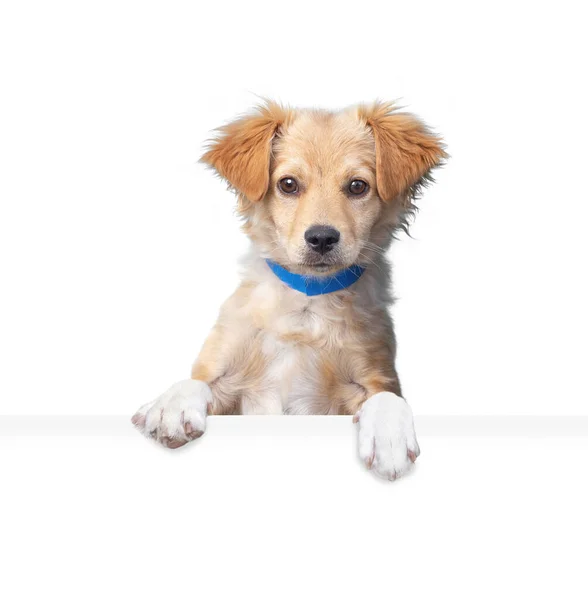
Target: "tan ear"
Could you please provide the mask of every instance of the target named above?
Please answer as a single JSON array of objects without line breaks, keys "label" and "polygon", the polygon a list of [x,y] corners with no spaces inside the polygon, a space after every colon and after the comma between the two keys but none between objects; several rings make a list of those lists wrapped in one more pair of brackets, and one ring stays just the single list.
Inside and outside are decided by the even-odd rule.
[{"label": "tan ear", "polygon": [[440,138],[431,133],[421,121],[412,115],[398,112],[393,103],[376,102],[372,105],[360,107],[360,115],[372,129],[376,145],[376,182],[380,198],[385,201],[390,201],[402,194],[413,192],[415,187],[424,182],[433,168],[441,165],[447,156]]},{"label": "tan ear", "polygon": [[217,137],[210,142],[207,152],[202,156],[201,161],[214,168],[220,176],[227,180],[231,186],[252,202],[260,201],[266,194],[269,182],[270,157],[272,140],[279,126],[284,123],[287,117],[287,111],[275,103],[268,102],[256,108],[254,112],[218,129]]}]

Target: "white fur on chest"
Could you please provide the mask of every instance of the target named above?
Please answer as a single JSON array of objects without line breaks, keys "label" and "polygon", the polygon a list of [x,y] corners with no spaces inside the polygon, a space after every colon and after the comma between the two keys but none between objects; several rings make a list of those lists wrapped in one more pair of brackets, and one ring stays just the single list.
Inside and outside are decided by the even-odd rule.
[{"label": "white fur on chest", "polygon": [[[325,399],[321,397],[321,383],[319,348],[324,345],[329,333],[333,331],[333,326],[327,319],[316,312],[322,304],[321,299],[311,299],[293,290],[284,290],[281,283],[271,282],[259,286],[258,295],[263,296],[264,310],[266,317],[265,325],[260,334],[262,338],[262,353],[266,362],[266,371],[258,398],[256,400],[255,412],[301,414],[315,414],[317,402]],[[243,407],[244,412],[249,409]]]},{"label": "white fur on chest", "polygon": [[321,387],[319,363],[317,353],[312,347],[302,345],[277,339],[274,334],[268,333],[264,344],[268,359],[267,380],[268,388],[272,390],[272,394],[279,402],[282,412],[292,414],[313,414],[313,408],[321,394]]}]

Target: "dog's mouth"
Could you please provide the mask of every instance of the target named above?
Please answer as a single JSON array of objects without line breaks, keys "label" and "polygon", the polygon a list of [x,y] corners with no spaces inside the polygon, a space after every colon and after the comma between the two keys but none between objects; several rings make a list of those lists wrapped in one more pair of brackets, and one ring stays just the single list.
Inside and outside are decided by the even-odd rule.
[{"label": "dog's mouth", "polygon": [[311,275],[316,274],[321,275],[325,275],[335,273],[340,270],[344,268],[344,265],[338,261],[326,262],[328,261],[320,261],[314,262],[310,261],[306,261],[297,265],[297,266],[308,274]]},{"label": "dog's mouth", "polygon": [[318,263],[310,265],[309,264],[310,268],[320,273],[326,272],[335,268],[339,268],[334,265],[330,263],[320,262],[322,263]]},{"label": "dog's mouth", "polygon": [[295,261],[290,262],[290,268],[294,271],[303,275],[314,276],[325,276],[334,274],[350,266],[354,262],[349,262],[349,257],[345,256],[343,252],[338,251],[334,251],[321,255],[315,252],[306,252]]}]

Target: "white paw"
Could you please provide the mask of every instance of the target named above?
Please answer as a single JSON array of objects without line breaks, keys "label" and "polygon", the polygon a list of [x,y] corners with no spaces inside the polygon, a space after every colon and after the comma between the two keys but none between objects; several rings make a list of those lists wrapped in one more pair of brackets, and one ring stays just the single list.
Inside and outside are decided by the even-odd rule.
[{"label": "white paw", "polygon": [[142,406],[132,418],[132,423],[145,435],[156,440],[168,448],[177,448],[199,437],[204,433],[206,426],[207,407],[212,400],[212,393],[209,386],[205,382],[191,379],[178,382],[154,401]]},{"label": "white paw", "polygon": [[368,468],[373,470],[378,476],[388,479],[393,480],[407,472],[420,453],[414,429],[412,410],[404,399],[390,392],[381,392],[366,400],[354,418],[354,422],[359,422],[358,445],[360,456]]}]

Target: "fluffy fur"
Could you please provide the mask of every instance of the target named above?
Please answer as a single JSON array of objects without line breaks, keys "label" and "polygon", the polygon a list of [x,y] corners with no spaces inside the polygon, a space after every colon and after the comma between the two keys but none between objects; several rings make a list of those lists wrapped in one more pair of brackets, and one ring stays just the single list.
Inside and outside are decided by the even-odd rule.
[{"label": "fluffy fur", "polygon": [[[360,455],[379,475],[392,479],[404,472],[419,454],[410,409],[403,399],[395,365],[395,338],[388,309],[392,301],[388,265],[385,254],[397,229],[405,225],[417,194],[446,156],[442,142],[415,117],[397,111],[391,103],[366,104],[338,112],[288,109],[271,102],[220,129],[201,159],[227,181],[236,194],[244,231],[252,241],[251,250],[244,260],[242,284],[221,308],[220,315],[193,368],[192,382],[182,382],[135,414],[132,421],[148,435],[173,448],[201,435],[207,414],[353,414],[360,423]],[[301,275],[327,276],[353,264],[361,264],[367,271],[351,288],[311,298],[284,285],[267,267],[266,257]],[[305,241],[305,230],[316,224],[333,226],[342,236],[334,251],[318,258]],[[366,193],[355,198],[348,191],[349,181],[360,179],[369,185]],[[296,180],[299,189],[293,195],[282,192],[278,184],[285,176]]]}]

